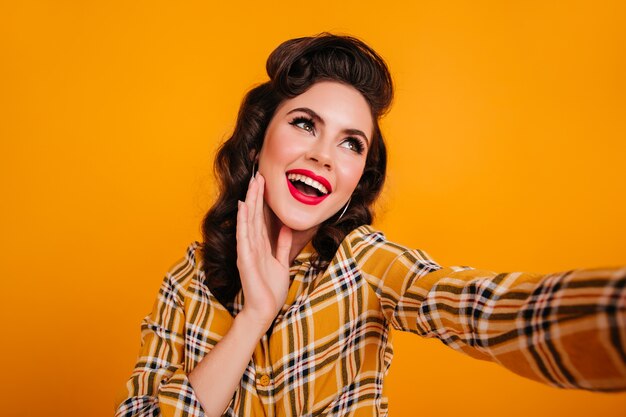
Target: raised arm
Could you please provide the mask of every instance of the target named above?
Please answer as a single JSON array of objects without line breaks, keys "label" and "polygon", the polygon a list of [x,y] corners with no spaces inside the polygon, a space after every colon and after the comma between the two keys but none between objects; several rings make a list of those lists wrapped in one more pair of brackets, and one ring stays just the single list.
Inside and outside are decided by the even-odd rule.
[{"label": "raised arm", "polygon": [[[228,332],[218,340],[206,341],[215,344],[211,350],[201,358],[196,367],[188,373],[194,362],[200,358],[186,357],[190,350],[186,348],[186,324],[183,295],[187,292],[188,282],[196,273],[195,248],[192,244],[185,259],[173,267],[164,280],[152,312],[142,322],[142,345],[136,365],[126,387],[126,398],[118,407],[115,417],[146,416],[195,416],[220,416],[229,404],[253,353],[255,347],[266,329],[257,319],[242,310],[227,328],[230,321],[228,312],[206,304],[203,308],[215,310],[208,316],[214,317],[221,314]],[[199,353],[203,349],[191,350]]]},{"label": "raised arm", "polygon": [[[220,312],[227,315],[226,331],[222,338],[215,335],[214,345],[204,357],[185,357],[186,347],[189,342],[186,338],[185,297],[189,297],[188,283],[199,275],[195,244],[191,246],[184,260],[172,268],[164,280],[152,312],[142,323],[142,346],[136,366],[127,384],[127,397],[118,407],[116,416],[219,416],[223,414],[234,394],[251,359],[255,348],[284,303],[289,283],[289,270],[288,259],[291,242],[290,231],[284,227],[278,238],[276,256],[273,256],[263,220],[263,181],[261,177],[251,183],[245,203],[240,203],[237,231],[238,266],[241,277],[245,300],[243,309],[232,321],[223,308]],[[216,308],[207,301],[196,301],[203,310]],[[214,317],[219,313],[215,311],[209,317]]]},{"label": "raised arm", "polygon": [[578,270],[546,275],[516,272],[508,273],[497,273],[464,267],[440,268],[421,251],[406,251],[388,250],[383,246],[376,255],[370,256],[365,265],[369,280],[376,286],[385,315],[394,328],[440,339],[446,345],[476,358],[494,361],[523,376],[557,387],[607,391],[626,390],[626,268]]},{"label": "raised arm", "polygon": [[222,415],[234,393],[252,356],[254,349],[263,335],[267,331],[286,299],[289,282],[289,250],[291,246],[291,231],[283,227],[278,238],[276,256],[273,256],[264,221],[263,204],[264,180],[259,176],[250,184],[245,203],[240,201],[237,222],[237,263],[245,299],[243,309],[236,317],[232,326],[226,335],[188,376],[207,415],[212,416]]}]

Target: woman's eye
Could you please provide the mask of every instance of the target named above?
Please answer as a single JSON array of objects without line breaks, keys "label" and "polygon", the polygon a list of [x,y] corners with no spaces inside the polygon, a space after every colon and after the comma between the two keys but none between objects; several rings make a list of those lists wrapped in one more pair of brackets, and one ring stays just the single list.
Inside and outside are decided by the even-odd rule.
[{"label": "woman's eye", "polygon": [[313,120],[305,117],[297,117],[290,122],[288,123],[308,132],[313,133],[314,131],[314,124]]},{"label": "woman's eye", "polygon": [[362,154],[364,150],[364,146],[362,142],[358,139],[354,138],[348,138],[342,142],[341,145],[342,146],[355,152],[359,154]]}]

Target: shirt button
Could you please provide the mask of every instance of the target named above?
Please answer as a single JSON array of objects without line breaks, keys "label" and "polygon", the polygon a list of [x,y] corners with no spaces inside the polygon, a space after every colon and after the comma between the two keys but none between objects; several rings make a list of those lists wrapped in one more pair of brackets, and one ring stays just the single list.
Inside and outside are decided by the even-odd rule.
[{"label": "shirt button", "polygon": [[266,386],[270,384],[270,379],[268,375],[264,374],[260,377],[259,381],[262,386]]}]

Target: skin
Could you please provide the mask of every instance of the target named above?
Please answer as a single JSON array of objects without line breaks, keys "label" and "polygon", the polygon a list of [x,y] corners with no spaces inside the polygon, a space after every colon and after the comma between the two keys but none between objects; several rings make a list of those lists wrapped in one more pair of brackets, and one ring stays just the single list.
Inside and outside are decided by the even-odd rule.
[{"label": "skin", "polygon": [[[373,123],[369,106],[361,94],[355,88],[340,83],[327,81],[317,83],[304,93],[281,103],[268,126],[258,160],[259,173],[251,180],[244,203],[240,201],[237,219],[237,265],[240,273],[245,302],[243,309],[235,318],[229,331],[187,376],[207,416],[220,416],[228,405],[258,342],[265,334],[285,301],[289,285],[289,268],[296,256],[311,239],[321,223],[341,210],[348,201],[362,175],[373,130]],[[286,180],[286,172],[293,169],[307,169],[327,179],[333,190],[319,205],[307,205],[295,199],[289,191]],[[300,119],[312,115],[314,124]],[[358,146],[362,146],[362,152],[357,151]]]},{"label": "skin", "polygon": [[[258,161],[259,171],[265,179],[266,225],[270,236],[276,238],[281,226],[285,225],[293,230],[293,241],[290,256],[291,261],[311,239],[321,223],[343,209],[358,183],[364,169],[373,129],[373,122],[369,106],[363,96],[353,87],[336,82],[324,81],[315,84],[303,94],[281,103],[268,126]],[[311,207],[294,199],[287,187],[285,175],[288,170],[297,168],[309,170],[328,179],[333,191],[322,203]],[[294,119],[303,117],[310,118],[315,113],[320,119],[313,119],[314,127],[304,120],[293,124]],[[355,152],[360,143],[362,153]],[[363,133],[356,135],[355,130]]]}]

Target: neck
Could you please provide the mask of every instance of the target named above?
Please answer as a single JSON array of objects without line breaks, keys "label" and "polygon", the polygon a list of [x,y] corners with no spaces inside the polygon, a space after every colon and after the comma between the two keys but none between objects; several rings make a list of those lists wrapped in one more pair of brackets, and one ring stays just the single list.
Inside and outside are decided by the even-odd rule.
[{"label": "neck", "polygon": [[[317,227],[305,230],[304,231],[292,230],[292,242],[289,257],[289,263],[292,264],[296,257],[311,240],[317,230]],[[280,230],[283,225],[282,221],[275,215],[266,203],[264,208],[266,225],[270,242],[272,249],[272,254],[275,255],[278,236]]]}]

